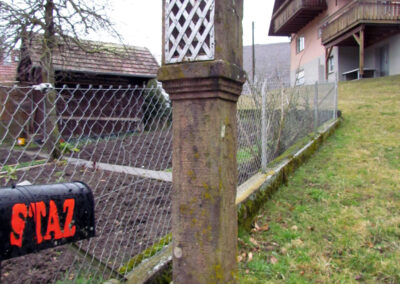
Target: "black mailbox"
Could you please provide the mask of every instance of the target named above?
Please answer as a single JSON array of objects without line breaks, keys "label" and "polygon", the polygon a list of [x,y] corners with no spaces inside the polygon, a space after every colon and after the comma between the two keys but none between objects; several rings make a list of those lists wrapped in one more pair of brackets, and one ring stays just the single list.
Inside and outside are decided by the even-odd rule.
[{"label": "black mailbox", "polygon": [[95,227],[94,204],[93,194],[88,186],[81,182],[74,182],[70,183],[65,183],[46,185],[16,186],[15,188],[0,188],[0,261],[11,258],[76,241],[89,238],[95,236]]}]

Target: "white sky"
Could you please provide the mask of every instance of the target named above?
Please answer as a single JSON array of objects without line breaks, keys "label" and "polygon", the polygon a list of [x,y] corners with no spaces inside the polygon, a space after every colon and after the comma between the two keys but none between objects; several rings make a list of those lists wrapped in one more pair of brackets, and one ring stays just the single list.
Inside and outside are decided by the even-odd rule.
[{"label": "white sky", "polygon": [[[148,47],[153,54],[159,61],[161,57],[161,38],[162,0],[113,0],[111,3],[113,11],[109,14],[111,18],[115,23],[118,31],[123,37],[125,43],[130,45],[143,46]],[[273,4],[273,0],[244,0],[243,39],[244,45],[251,45],[252,39],[252,21],[255,21],[255,43],[260,44],[280,42],[288,42],[288,37],[268,37],[269,22],[272,14]],[[95,38],[102,41],[109,41],[112,39],[102,36]]]}]

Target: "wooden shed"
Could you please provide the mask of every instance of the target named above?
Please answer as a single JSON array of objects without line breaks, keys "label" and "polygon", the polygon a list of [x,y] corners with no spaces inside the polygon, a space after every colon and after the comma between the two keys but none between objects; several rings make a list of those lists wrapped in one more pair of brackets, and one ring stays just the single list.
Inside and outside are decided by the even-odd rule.
[{"label": "wooden shed", "polygon": [[[79,45],[72,41],[68,42],[64,41],[58,44],[53,57],[53,64],[55,72],[56,88],[60,90],[57,99],[58,126],[63,138],[68,139],[84,136],[90,137],[117,134],[124,132],[134,131],[142,119],[142,89],[150,79],[155,78],[159,67],[157,61],[147,48],[121,45],[108,43],[89,41],[81,41]],[[40,35],[30,41],[28,48],[22,48],[20,63],[18,67],[17,79],[22,86],[42,84],[42,67],[40,61],[42,53],[42,45]],[[31,110],[31,122],[28,128],[31,134],[35,133],[40,139],[45,130],[41,129],[45,124],[46,112],[44,94],[41,90],[32,92],[32,105],[37,106]],[[130,88],[127,92],[128,85]]]}]

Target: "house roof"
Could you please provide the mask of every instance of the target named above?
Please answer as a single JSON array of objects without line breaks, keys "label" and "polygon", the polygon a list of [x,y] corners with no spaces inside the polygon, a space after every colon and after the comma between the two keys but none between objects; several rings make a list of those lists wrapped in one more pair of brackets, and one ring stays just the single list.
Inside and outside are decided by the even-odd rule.
[{"label": "house roof", "polygon": [[[110,74],[123,76],[142,77],[155,78],[159,67],[157,61],[147,48],[109,43],[90,41],[79,41],[79,45],[75,42],[71,41],[59,43],[54,53],[53,60],[54,69],[57,71],[65,71],[80,72],[102,74]],[[40,58],[42,54],[42,44],[39,36],[31,41],[31,48],[29,48],[30,56],[33,66],[40,66]]]}]

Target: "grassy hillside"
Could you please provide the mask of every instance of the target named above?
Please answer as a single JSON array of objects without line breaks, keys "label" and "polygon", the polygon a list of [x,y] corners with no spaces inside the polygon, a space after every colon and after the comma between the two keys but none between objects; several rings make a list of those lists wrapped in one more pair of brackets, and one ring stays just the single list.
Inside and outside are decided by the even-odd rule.
[{"label": "grassy hillside", "polygon": [[240,263],[240,283],[400,283],[400,76],[341,83],[339,90],[339,107],[343,114],[343,122],[341,127],[314,156],[291,177],[288,184],[280,189],[266,205],[252,233],[241,231],[239,235]]}]

